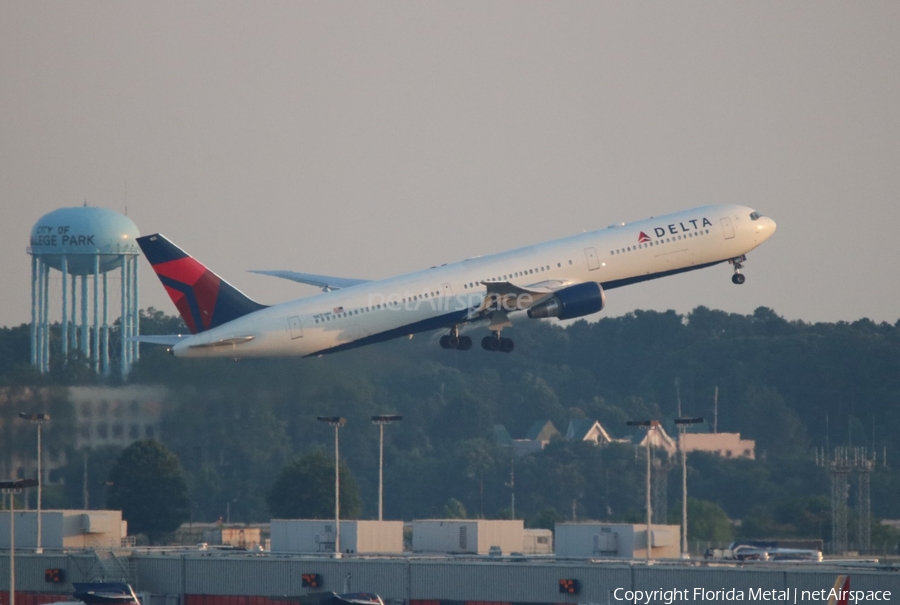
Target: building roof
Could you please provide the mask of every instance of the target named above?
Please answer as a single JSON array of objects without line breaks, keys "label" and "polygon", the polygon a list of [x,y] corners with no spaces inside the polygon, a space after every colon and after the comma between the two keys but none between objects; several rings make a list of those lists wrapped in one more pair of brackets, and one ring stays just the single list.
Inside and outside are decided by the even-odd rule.
[{"label": "building roof", "polygon": [[512,445],[512,438],[505,426],[501,424],[495,424],[493,427],[493,434],[497,445],[506,446]]},{"label": "building roof", "polygon": [[567,440],[590,441],[599,444],[611,443],[613,440],[599,422],[585,419],[571,419],[565,435]]},{"label": "building roof", "polygon": [[646,447],[648,439],[651,446],[661,448],[670,454],[674,454],[677,450],[677,442],[669,436],[661,425],[653,427],[651,430],[647,430],[638,444]]},{"label": "building roof", "polygon": [[545,420],[541,421],[537,421],[527,433],[526,438],[533,441],[549,441],[552,437],[560,434],[559,432],[550,420]]}]

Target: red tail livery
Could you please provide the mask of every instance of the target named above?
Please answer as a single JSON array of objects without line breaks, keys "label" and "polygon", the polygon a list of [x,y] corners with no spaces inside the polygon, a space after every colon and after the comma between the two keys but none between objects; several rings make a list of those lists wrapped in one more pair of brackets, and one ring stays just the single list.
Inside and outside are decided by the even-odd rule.
[{"label": "red tail livery", "polygon": [[265,307],[246,296],[175,245],[159,233],[136,239],[141,248],[191,332],[195,334],[218,326]]}]

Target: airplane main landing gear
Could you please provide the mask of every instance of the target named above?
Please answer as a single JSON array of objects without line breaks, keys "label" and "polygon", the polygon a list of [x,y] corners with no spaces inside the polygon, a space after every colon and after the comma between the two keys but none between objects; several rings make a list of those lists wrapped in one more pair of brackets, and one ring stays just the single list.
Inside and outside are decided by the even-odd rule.
[{"label": "airplane main landing gear", "polygon": [[737,285],[740,285],[746,282],[746,277],[740,272],[743,267],[743,262],[746,261],[746,255],[741,256],[730,260],[729,262],[734,265],[734,274],[732,277],[732,282]]},{"label": "airplane main landing gear", "polygon": [[440,338],[440,346],[445,349],[470,350],[473,344],[472,339],[468,336],[460,336],[458,332],[458,328],[454,328],[450,334],[445,335]]},{"label": "airplane main landing gear", "polygon": [[514,340],[507,338],[503,338],[499,336],[499,332],[495,332],[492,336],[483,337],[482,344],[483,349],[493,352],[499,351],[506,353],[512,352],[514,348]]}]

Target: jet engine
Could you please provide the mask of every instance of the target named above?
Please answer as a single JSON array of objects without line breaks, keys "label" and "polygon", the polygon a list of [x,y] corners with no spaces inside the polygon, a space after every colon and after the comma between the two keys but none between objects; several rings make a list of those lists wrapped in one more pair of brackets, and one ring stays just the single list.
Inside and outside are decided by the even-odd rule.
[{"label": "jet engine", "polygon": [[605,307],[605,294],[599,283],[593,282],[588,282],[571,286],[557,291],[548,299],[530,308],[527,315],[531,318],[542,318],[555,317],[562,320],[577,318],[598,312]]}]

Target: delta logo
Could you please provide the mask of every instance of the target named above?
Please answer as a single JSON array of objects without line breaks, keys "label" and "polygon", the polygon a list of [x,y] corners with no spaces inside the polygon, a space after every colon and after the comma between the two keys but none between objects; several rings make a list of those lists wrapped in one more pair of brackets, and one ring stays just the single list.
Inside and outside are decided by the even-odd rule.
[{"label": "delta logo", "polygon": [[[697,231],[708,227],[712,227],[712,222],[705,217],[698,219],[693,219],[675,224],[670,224],[663,227],[654,227],[654,234],[658,238],[662,238],[668,235],[679,235],[693,231]],[[652,241],[652,238],[642,231],[640,231],[638,239],[638,243],[647,243]]]}]

